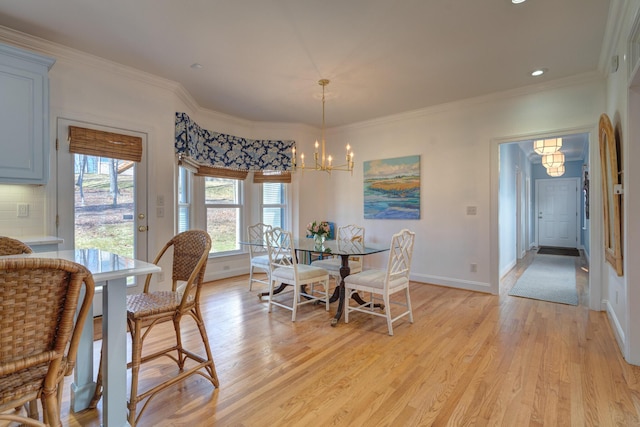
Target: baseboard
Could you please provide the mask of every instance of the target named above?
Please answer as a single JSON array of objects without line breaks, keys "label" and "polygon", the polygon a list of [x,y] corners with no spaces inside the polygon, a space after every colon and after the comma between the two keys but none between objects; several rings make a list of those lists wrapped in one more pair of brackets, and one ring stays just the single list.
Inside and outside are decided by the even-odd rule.
[{"label": "baseboard", "polygon": [[615,311],[608,300],[604,300],[603,302],[606,307],[606,312],[612,326],[613,332],[622,354],[624,355],[624,351],[626,339],[624,331],[615,313]]},{"label": "baseboard", "polygon": [[205,282],[223,279],[249,274],[249,267],[242,267],[238,268],[225,270],[220,270],[216,271],[213,269],[209,269],[206,271],[204,280]]},{"label": "baseboard", "polygon": [[413,281],[430,284],[466,290],[488,293],[492,293],[491,287],[489,283],[454,279],[438,276],[419,274],[411,274],[409,278]]},{"label": "baseboard", "polygon": [[507,275],[513,268],[515,268],[517,264],[517,260],[514,260],[503,269],[499,276],[501,281],[502,280],[506,274]]}]

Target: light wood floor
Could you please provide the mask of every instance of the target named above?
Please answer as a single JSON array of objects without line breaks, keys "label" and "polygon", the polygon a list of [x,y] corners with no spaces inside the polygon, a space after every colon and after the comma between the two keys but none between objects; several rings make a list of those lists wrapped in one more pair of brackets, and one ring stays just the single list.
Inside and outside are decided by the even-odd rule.
[{"label": "light wood floor", "polygon": [[[332,312],[326,313],[322,306],[305,306],[298,315],[298,322],[290,322],[290,312],[274,307],[272,314],[267,313],[267,304],[248,291],[248,276],[207,283],[203,298],[203,308],[221,387],[216,389],[198,375],[174,386],[152,402],[139,423],[143,426],[458,426],[627,426],[640,425],[640,368],[628,365],[622,358],[604,313],[589,311],[585,306],[586,273],[580,269],[580,260],[576,257],[576,271],[581,303],[578,307],[507,296],[508,290],[534,256],[530,254],[503,282],[498,296],[415,283],[411,287],[415,324],[402,320],[394,325],[395,336],[388,336],[384,318],[355,314],[351,323],[330,327]],[[69,415],[68,380],[65,384],[63,424],[71,426],[99,426],[100,409]],[[140,375],[152,380],[175,369],[166,359]],[[188,342],[198,337],[188,332]],[[161,339],[171,337],[169,330]]]}]

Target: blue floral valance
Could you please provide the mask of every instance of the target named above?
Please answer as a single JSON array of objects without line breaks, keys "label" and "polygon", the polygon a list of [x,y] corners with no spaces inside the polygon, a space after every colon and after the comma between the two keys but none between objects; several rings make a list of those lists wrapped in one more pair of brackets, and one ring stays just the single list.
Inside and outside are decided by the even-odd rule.
[{"label": "blue floral valance", "polygon": [[197,125],[186,113],[176,112],[175,133],[175,144],[176,154],[189,160],[199,165],[219,168],[250,171],[262,171],[266,170],[281,171],[292,171],[292,149],[296,142],[292,140],[254,140],[215,132],[204,129]]}]

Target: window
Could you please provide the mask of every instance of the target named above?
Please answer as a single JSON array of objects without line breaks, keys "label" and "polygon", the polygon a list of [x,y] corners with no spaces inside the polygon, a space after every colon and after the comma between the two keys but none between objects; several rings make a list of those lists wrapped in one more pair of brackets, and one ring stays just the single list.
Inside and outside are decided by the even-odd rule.
[{"label": "window", "polygon": [[286,184],[266,182],[262,184],[262,195],[261,208],[262,222],[270,225],[273,227],[277,227],[286,228],[287,221],[286,214],[287,207]]},{"label": "window", "polygon": [[212,246],[211,253],[217,254],[227,252],[238,251],[241,249],[239,243],[242,233],[242,221],[241,223],[243,205],[242,196],[242,181],[223,178],[206,177],[204,183],[205,189],[206,229],[210,235],[212,240]]},{"label": "window", "polygon": [[179,233],[189,230],[191,223],[191,202],[192,198],[191,185],[191,174],[185,167],[179,167],[178,186],[177,190],[178,198],[178,221],[177,228]]},{"label": "window", "polygon": [[202,176],[185,167],[179,166],[176,189],[177,197],[177,233],[196,228],[207,230],[212,240],[211,255],[222,256],[240,254],[248,249],[239,242],[244,240],[246,231],[244,224],[263,222],[274,227],[288,228],[290,224],[288,184],[275,182],[253,183],[249,180],[242,180],[224,177]]}]

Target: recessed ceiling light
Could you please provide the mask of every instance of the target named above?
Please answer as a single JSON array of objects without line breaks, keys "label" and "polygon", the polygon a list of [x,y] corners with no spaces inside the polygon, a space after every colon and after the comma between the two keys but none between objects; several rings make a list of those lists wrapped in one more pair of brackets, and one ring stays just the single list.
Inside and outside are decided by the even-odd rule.
[{"label": "recessed ceiling light", "polygon": [[513,4],[518,4],[523,3],[527,0],[511,0]]},{"label": "recessed ceiling light", "polygon": [[203,68],[202,64],[198,63],[195,63],[191,64],[190,68],[195,69],[201,69]]},{"label": "recessed ceiling light", "polygon": [[541,69],[537,69],[531,72],[531,76],[535,77],[543,75],[547,70],[548,69],[542,68]]}]

